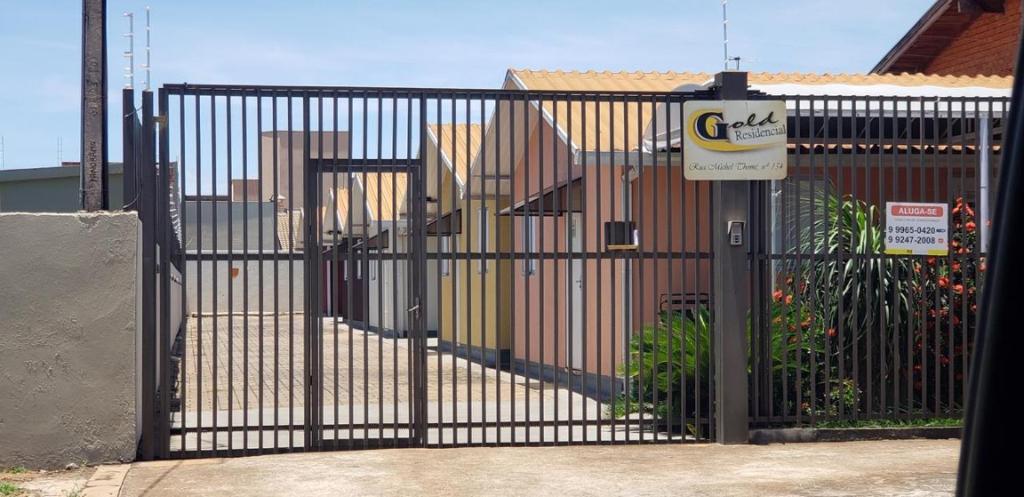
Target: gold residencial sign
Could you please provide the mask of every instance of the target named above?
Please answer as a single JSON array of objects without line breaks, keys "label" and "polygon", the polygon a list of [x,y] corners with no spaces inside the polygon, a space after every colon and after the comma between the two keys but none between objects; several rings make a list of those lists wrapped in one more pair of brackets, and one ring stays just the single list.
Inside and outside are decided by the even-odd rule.
[{"label": "gold residencial sign", "polygon": [[683,106],[683,113],[685,129],[683,133],[683,161],[685,177],[690,180],[776,180],[785,178],[787,173],[787,130],[785,102],[764,100],[744,101],[705,101],[686,101]]}]

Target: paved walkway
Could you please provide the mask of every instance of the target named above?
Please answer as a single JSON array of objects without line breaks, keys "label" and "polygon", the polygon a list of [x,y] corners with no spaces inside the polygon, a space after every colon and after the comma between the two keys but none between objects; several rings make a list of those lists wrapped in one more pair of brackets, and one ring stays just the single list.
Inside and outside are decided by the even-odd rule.
[{"label": "paved walkway", "polygon": [[[174,413],[174,426],[204,427],[202,435],[172,436],[172,449],[202,450],[289,446],[303,444],[304,394],[303,314],[190,318],[187,325],[183,413]],[[614,439],[665,438],[679,435],[655,434],[635,417],[616,426],[571,426],[570,420],[593,420],[606,415],[607,406],[596,400],[555,385],[486,366],[430,348],[426,362],[427,421],[463,427],[428,430],[428,441],[435,443],[523,440]],[[383,439],[407,437],[411,410],[410,340],[380,336],[328,318],[323,322],[323,423],[332,424],[336,419],[342,430],[324,433],[326,439]],[[543,421],[559,425],[524,427],[527,422]],[[274,425],[299,426],[294,430],[273,430]],[[491,427],[468,428],[469,423],[492,423]],[[364,423],[371,427],[363,431],[358,426]],[[354,431],[347,429],[351,422],[357,426]]]},{"label": "paved walkway", "polygon": [[380,450],[294,454],[241,458],[139,463],[132,465],[120,496],[260,496],[408,495],[431,496],[490,495],[681,495],[706,496],[905,496],[924,497],[953,495],[959,440],[924,440],[775,445],[766,446],[664,445],[539,447]]}]

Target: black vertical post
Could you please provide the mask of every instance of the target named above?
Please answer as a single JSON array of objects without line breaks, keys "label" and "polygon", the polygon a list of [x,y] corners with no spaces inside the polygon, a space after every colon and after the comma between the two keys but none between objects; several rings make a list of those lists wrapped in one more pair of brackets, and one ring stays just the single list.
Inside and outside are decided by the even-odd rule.
[{"label": "black vertical post", "polygon": [[318,193],[318,184],[319,170],[314,170],[311,159],[311,138],[310,97],[304,92],[302,100],[302,176],[303,183],[304,269],[304,347],[305,395],[304,437],[306,450],[314,448],[319,444],[318,430],[320,409],[316,394],[319,377],[317,365],[318,351],[316,347],[320,316],[318,311],[319,297],[319,271],[317,262],[319,261],[318,226],[317,220],[319,216]]},{"label": "black vertical post", "polygon": [[[169,458],[170,426],[171,355],[171,274],[171,256],[174,237],[172,235],[173,226],[170,217],[170,194],[173,190],[170,186],[175,179],[170,175],[168,113],[168,96],[165,89],[160,89],[158,96],[158,144],[159,156],[158,181],[154,188],[156,196],[155,201],[160,214],[156,235],[159,239],[159,309],[159,326],[158,343],[156,347],[159,372],[158,382],[160,395],[158,404],[159,416],[157,420],[157,455],[161,458]],[[148,96],[152,97],[151,92],[145,91]]]},{"label": "black vertical post", "polygon": [[[427,387],[427,334],[425,328],[425,320],[421,319],[421,313],[417,299],[414,304],[415,308],[413,332],[413,353],[415,360],[413,379],[415,385],[414,406],[415,418],[414,422],[415,432],[413,436],[414,445],[424,447],[428,445]],[[415,167],[414,175],[410,182],[414,207],[413,212],[414,219],[410,227],[410,237],[413,241],[412,247],[413,257],[412,284],[414,299],[427,293],[426,276],[425,240],[426,180],[425,167]],[[419,152],[420,164],[426,164],[427,144],[427,98],[422,93],[419,98]],[[440,215],[440,200],[441,184],[438,178],[437,190],[439,199],[437,215]],[[438,441],[442,442],[441,431],[439,427],[438,432]],[[449,221],[454,223],[454,210]],[[442,136],[438,134],[438,149]],[[438,331],[438,343],[442,335]]]},{"label": "black vertical post", "polygon": [[134,100],[134,89],[129,88],[122,90],[122,155],[123,171],[122,178],[123,206],[119,206],[126,210],[138,210],[138,205],[137,195],[138,189],[137,163],[134,159],[136,155],[135,150],[136,118]]},{"label": "black vertical post", "polygon": [[[713,221],[711,232],[713,246],[714,322],[714,335],[716,432],[717,442],[725,444],[746,443],[748,439],[748,370],[747,318],[750,309],[749,296],[748,250],[750,234],[749,203],[751,181],[714,181],[712,185],[713,197]],[[719,100],[742,100],[747,98],[747,72],[726,71],[715,75],[714,86]],[[731,245],[728,227],[730,222],[743,222],[743,244]]]},{"label": "black vertical post", "polygon": [[83,210],[90,211],[105,210],[109,208],[107,179],[108,170],[107,127],[107,67],[106,44],[106,0],[83,0],[82,15],[81,120],[80,167],[80,205]]},{"label": "black vertical post", "polygon": [[141,376],[142,391],[141,434],[141,444],[140,457],[145,460],[153,459],[155,455],[157,388],[157,369],[156,286],[156,220],[154,215],[156,210],[156,185],[154,155],[154,127],[152,93],[147,91],[142,94],[142,160],[140,164],[141,184],[141,201],[139,207],[139,215],[142,225],[142,270],[141,347],[142,351]]}]

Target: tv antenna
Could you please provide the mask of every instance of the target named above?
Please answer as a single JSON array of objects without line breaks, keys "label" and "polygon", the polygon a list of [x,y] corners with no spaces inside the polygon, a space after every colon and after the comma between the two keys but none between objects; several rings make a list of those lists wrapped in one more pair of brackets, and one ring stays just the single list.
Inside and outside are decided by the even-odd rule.
[{"label": "tv antenna", "polygon": [[145,6],[146,18],[146,36],[145,59],[145,91],[150,91],[151,87],[150,71],[151,67],[150,60],[151,51],[150,46],[150,6]]},{"label": "tv antenna", "polygon": [[122,15],[128,19],[128,32],[122,35],[128,39],[128,49],[122,54],[126,61],[125,73],[124,76],[126,80],[125,85],[126,90],[134,88],[134,14],[131,12],[124,12]]}]

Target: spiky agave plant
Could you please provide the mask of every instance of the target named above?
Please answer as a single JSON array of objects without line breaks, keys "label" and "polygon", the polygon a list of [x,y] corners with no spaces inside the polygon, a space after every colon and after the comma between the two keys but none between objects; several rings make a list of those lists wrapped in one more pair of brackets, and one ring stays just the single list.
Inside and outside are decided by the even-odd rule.
[{"label": "spiky agave plant", "polygon": [[[830,356],[822,358],[829,361],[822,365],[834,370],[840,362],[840,356],[846,364],[852,365],[855,356],[861,362],[870,357],[876,368],[882,366],[881,358],[891,361],[899,347],[892,331],[907,325],[913,294],[913,262],[910,257],[885,255],[885,232],[880,211],[876,206],[848,195],[841,197],[825,192],[806,199],[807,204],[822,215],[813,216],[806,228],[799,233],[796,250],[808,256],[809,262],[801,267],[802,278],[807,282],[817,319],[829,330],[839,330],[821,335]],[[869,350],[865,337],[869,333],[875,338]],[[832,378],[845,376],[845,371],[833,371]],[[882,371],[893,372],[895,368],[883,367]],[[860,354],[852,354],[856,346]]]}]

